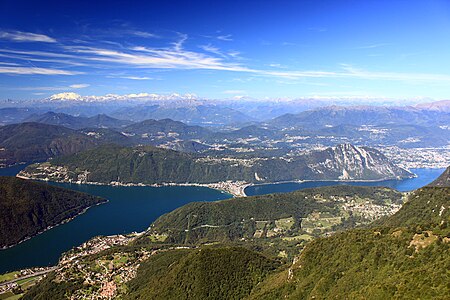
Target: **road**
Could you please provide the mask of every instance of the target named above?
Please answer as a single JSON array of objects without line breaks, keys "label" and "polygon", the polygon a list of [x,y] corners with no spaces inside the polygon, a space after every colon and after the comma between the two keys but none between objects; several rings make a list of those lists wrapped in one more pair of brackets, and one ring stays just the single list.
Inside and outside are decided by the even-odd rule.
[{"label": "road", "polygon": [[36,272],[32,274],[27,275],[17,278],[16,278],[12,280],[0,283],[0,286],[8,285],[8,284],[12,283],[25,279],[41,275],[48,273],[57,269],[57,267],[51,267],[51,268],[41,271]]}]

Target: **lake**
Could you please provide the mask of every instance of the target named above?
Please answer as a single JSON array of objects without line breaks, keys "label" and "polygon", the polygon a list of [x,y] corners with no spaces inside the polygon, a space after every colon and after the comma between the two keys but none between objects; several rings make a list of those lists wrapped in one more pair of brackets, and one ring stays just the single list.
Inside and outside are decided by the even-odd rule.
[{"label": "lake", "polygon": [[[5,250],[0,250],[0,274],[9,271],[34,266],[56,265],[61,254],[70,249],[81,244],[91,238],[98,235],[109,235],[143,231],[158,217],[192,201],[212,201],[230,198],[231,195],[215,190],[203,187],[172,186],[168,187],[122,187],[52,183],[54,185],[72,189],[103,197],[109,200],[108,203],[93,207],[86,212],[67,223],[56,227],[18,245]],[[11,170],[0,169],[0,175],[10,175]],[[21,168],[16,168],[17,173]]]},{"label": "lake", "polygon": [[[80,244],[97,235],[108,235],[143,231],[158,217],[192,201],[213,201],[230,198],[231,195],[215,190],[203,187],[172,186],[168,187],[123,187],[88,185],[81,185],[62,183],[51,183],[51,184],[76,190],[103,197],[109,200],[109,203],[90,208],[86,213],[65,224],[56,227],[12,248],[0,251],[0,274],[9,271],[34,266],[55,265],[62,253]],[[248,187],[245,191],[248,195],[254,195],[278,192],[287,192],[305,188],[340,184],[388,186],[403,191],[408,191],[424,186],[439,176],[445,169],[412,169],[419,177],[405,180],[393,180],[377,182],[336,182],[330,181],[295,183],[267,184]],[[0,170],[0,175],[13,176],[26,166],[22,165]]]},{"label": "lake", "polygon": [[403,180],[393,180],[361,182],[328,181],[317,181],[295,182],[291,182],[271,184],[265,184],[250,186],[245,189],[245,193],[249,196],[275,193],[290,192],[301,189],[335,185],[373,186],[383,186],[393,188],[402,192],[414,190],[424,186],[432,182],[443,173],[446,169],[409,169],[418,176],[417,177]]}]

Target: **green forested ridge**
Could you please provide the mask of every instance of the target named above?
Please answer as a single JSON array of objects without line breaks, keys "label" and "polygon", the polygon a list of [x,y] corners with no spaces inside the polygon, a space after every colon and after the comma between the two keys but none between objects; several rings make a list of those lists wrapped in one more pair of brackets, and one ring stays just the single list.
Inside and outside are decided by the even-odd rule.
[{"label": "green forested ridge", "polygon": [[[288,160],[279,158],[254,159],[246,162],[212,157],[205,157],[149,146],[142,146],[131,148],[112,145],[106,145],[69,156],[56,158],[43,165],[37,165],[29,166],[25,171],[33,177],[54,180],[67,180],[109,183],[113,181],[128,183],[158,184],[171,182],[176,183],[211,183],[225,181],[268,182],[285,181],[302,179],[319,180],[336,180],[341,179],[344,173],[354,179],[378,179],[411,177],[412,173],[396,166],[377,150],[362,147],[358,148],[348,144],[344,144],[336,147],[292,158]],[[67,170],[55,172],[55,167],[63,167]],[[333,167],[324,167],[325,162],[331,162]],[[363,162],[370,157],[371,163]],[[377,168],[371,166],[379,164]],[[90,173],[85,177],[86,172]]]},{"label": "green forested ridge", "polygon": [[278,282],[273,278],[269,278],[253,292],[252,299],[403,299],[447,299],[450,292],[448,284],[449,280],[450,258],[449,244],[442,241],[442,237],[429,246],[416,252],[409,244],[414,237],[414,231],[407,230],[397,231],[388,228],[379,231],[369,230],[354,230],[315,240],[304,249],[298,261],[291,267],[293,271],[292,279],[288,280],[289,270],[275,275],[283,278]]},{"label": "green forested ridge", "polygon": [[434,229],[440,226],[448,226],[448,222],[450,219],[450,187],[446,188],[436,187],[425,187],[411,193],[410,200],[403,205],[402,209],[392,216],[388,218],[380,220],[380,224],[384,226],[395,227],[402,227],[406,226],[410,227],[421,226],[428,229]]},{"label": "green forested ridge", "polygon": [[88,135],[87,132],[77,131],[61,126],[30,122],[25,123],[8,125],[0,127],[0,148],[4,148],[0,152],[0,167],[12,165],[17,163],[43,161],[49,158],[64,155],[69,155],[81,151],[92,148],[100,144],[111,142],[123,144],[128,144],[127,138],[120,133],[107,129],[96,129],[90,131],[95,131],[96,137]]},{"label": "green forested ridge", "polygon": [[337,199],[347,197],[354,200],[363,199],[375,204],[384,204],[388,202],[401,203],[402,199],[401,193],[386,188],[378,187],[333,186],[318,188],[306,189],[289,193],[265,195],[231,199],[213,202],[192,202],[158,218],[152,225],[149,234],[155,233],[168,235],[167,241],[178,243],[190,243],[237,240],[243,238],[252,238],[258,227],[258,222],[268,222],[262,229],[267,231],[275,226],[275,221],[292,217],[293,222],[286,234],[292,236],[298,236],[305,224],[301,224],[303,219],[315,211],[339,219],[335,227],[340,228],[362,220],[355,215],[347,215],[343,212]]},{"label": "green forested ridge", "polygon": [[76,180],[76,176],[85,170],[89,170],[88,181],[108,183],[112,181],[118,181],[126,183],[144,183],[148,184],[170,182],[180,183],[191,182],[202,183],[215,182],[236,178],[243,179],[253,177],[249,169],[239,166],[233,166],[229,163],[211,164],[197,162],[192,155],[165,149],[149,146],[130,148],[113,145],[106,145],[98,148],[73,155],[54,159],[50,163],[53,165],[62,165],[67,167],[72,171],[69,175]]},{"label": "green forested ridge", "polygon": [[292,277],[288,280],[288,271],[274,275],[271,281],[270,277],[253,292],[252,299],[327,299],[331,298],[336,299],[447,299],[450,292],[450,242],[450,215],[448,211],[450,204],[450,188],[432,188],[426,187],[415,192],[399,212],[383,221],[383,226],[366,229],[356,229],[340,233],[327,238],[319,238],[307,245],[297,260],[291,267]]},{"label": "green forested ridge", "polygon": [[450,165],[444,172],[444,173],[440,175],[437,179],[433,181],[430,185],[431,186],[450,187]]},{"label": "green forested ridge", "polygon": [[40,232],[50,226],[57,225],[63,221],[75,216],[90,206],[103,202],[103,199],[86,194],[44,184],[16,178],[14,177],[0,177],[0,247],[13,245]]},{"label": "green forested ridge", "polygon": [[224,248],[204,248],[188,251],[176,250],[153,256],[140,267],[137,277],[129,283],[130,293],[124,299],[241,299],[249,294],[255,285],[262,281],[269,272],[277,268],[279,263],[260,254],[243,248],[231,247]]}]

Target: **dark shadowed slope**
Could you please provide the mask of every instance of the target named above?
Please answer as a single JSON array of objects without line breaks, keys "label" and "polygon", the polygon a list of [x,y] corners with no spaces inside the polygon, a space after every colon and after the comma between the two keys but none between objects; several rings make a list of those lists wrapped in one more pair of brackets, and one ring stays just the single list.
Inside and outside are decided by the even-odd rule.
[{"label": "dark shadowed slope", "polygon": [[104,202],[106,200],[86,194],[31,181],[21,179],[13,177],[0,177],[0,247],[10,246],[60,223],[76,216],[90,206]]}]

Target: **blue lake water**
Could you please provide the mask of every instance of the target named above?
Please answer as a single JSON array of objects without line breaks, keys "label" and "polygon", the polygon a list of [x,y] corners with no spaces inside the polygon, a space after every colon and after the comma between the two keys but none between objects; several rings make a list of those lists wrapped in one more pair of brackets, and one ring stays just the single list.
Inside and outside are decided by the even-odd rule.
[{"label": "blue lake water", "polygon": [[[192,201],[213,201],[229,198],[231,195],[207,188],[199,187],[121,187],[51,183],[51,184],[76,190],[103,197],[109,200],[109,203],[90,208],[86,213],[77,217],[70,222],[56,227],[12,248],[0,251],[0,274],[12,270],[33,266],[40,266],[56,264],[61,253],[81,244],[85,241],[97,235],[109,235],[144,230],[158,217]],[[417,178],[402,180],[393,180],[377,182],[369,182],[347,183],[327,181],[317,182],[269,184],[249,187],[245,190],[248,195],[254,195],[281,192],[287,192],[305,188],[341,184],[388,186],[403,191],[409,191],[423,186],[431,182],[442,173],[445,169],[414,169],[413,172],[417,174]],[[22,165],[0,170],[0,176],[13,176],[26,166]]]},{"label": "blue lake water", "polygon": [[[18,245],[5,250],[0,250],[0,274],[9,271],[32,266],[42,266],[56,264],[61,254],[95,236],[100,235],[108,235],[143,231],[158,217],[192,201],[214,201],[228,198],[232,196],[213,189],[201,187],[121,187],[51,183],[56,185],[103,197],[109,200],[108,203],[93,207],[86,212],[67,223],[56,227]],[[4,175],[6,170],[2,169]]]},{"label": "blue lake water", "polygon": [[338,185],[372,186],[383,186],[393,188],[400,191],[410,191],[424,186],[432,182],[443,173],[445,169],[411,169],[411,171],[417,175],[417,177],[403,180],[392,180],[365,182],[320,181],[292,182],[270,184],[266,184],[250,186],[245,189],[245,193],[249,196],[276,193],[290,192],[301,189],[325,186]]}]

